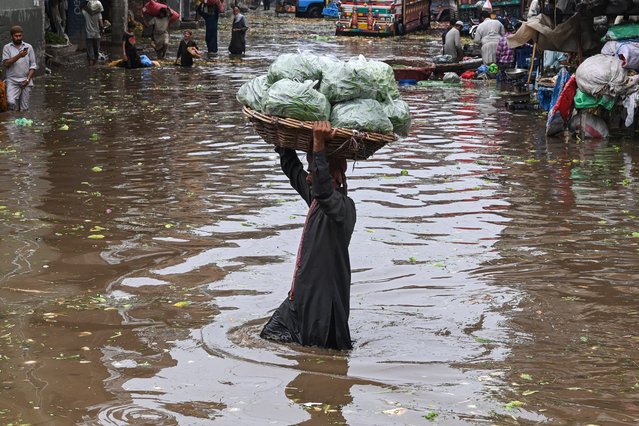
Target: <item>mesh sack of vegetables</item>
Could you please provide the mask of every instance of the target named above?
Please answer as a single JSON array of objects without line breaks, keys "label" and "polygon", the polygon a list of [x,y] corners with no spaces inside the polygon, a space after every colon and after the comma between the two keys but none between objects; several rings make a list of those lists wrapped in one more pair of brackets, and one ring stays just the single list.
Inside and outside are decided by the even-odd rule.
[{"label": "mesh sack of vegetables", "polygon": [[307,81],[302,83],[286,79],[277,82],[271,86],[262,102],[262,109],[264,113],[271,115],[288,118],[294,118],[303,121],[317,121],[328,120],[330,116],[331,108],[330,104],[324,95],[313,88],[317,82],[315,81]]},{"label": "mesh sack of vegetables", "polygon": [[359,61],[347,62],[337,61],[339,62],[327,63],[322,67],[322,79],[320,84],[319,91],[325,95],[331,104],[337,103],[359,98],[375,99],[377,95],[376,79],[365,62]]},{"label": "mesh sack of vegetables", "polygon": [[382,104],[383,109],[393,126],[393,131],[399,135],[406,136],[409,132],[411,121],[410,112],[408,104],[402,100],[389,99],[389,100],[383,103]]},{"label": "mesh sack of vegetables", "polygon": [[310,53],[304,52],[305,53],[283,54],[277,57],[273,63],[269,66],[268,73],[268,82],[271,84],[283,79],[288,79],[300,82],[310,80],[317,81],[321,80],[322,74],[320,62],[317,56]]},{"label": "mesh sack of vegetables", "polygon": [[262,102],[264,97],[270,86],[267,82],[267,76],[263,75],[252,79],[243,84],[240,88],[236,96],[237,100],[244,105],[256,111],[262,111]]},{"label": "mesh sack of vegetables", "polygon": [[356,99],[347,102],[339,103],[334,105],[331,113],[330,120],[333,127],[338,127],[378,133],[388,133],[393,132],[393,125],[387,116],[382,106],[378,101],[371,99]]},{"label": "mesh sack of vegetables", "polygon": [[372,74],[374,81],[373,87],[377,88],[376,100],[383,102],[390,98],[391,99],[399,99],[400,95],[399,91],[393,70],[391,66],[383,62],[372,60],[367,60],[364,56],[360,55],[359,57],[350,59],[348,63],[357,63],[365,65],[370,73]]}]

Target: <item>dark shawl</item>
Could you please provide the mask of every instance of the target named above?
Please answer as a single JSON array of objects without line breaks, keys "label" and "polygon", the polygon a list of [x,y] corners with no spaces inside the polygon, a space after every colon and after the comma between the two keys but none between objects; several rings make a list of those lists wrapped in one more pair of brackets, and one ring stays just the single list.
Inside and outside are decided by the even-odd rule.
[{"label": "dark shawl", "polygon": [[350,304],[351,271],[348,248],[356,219],[355,204],[349,197],[333,187],[328,160],[324,152],[314,153],[311,169],[312,177],[312,189],[307,183],[305,170],[293,149],[278,149],[282,169],[289,179],[292,186],[309,205],[309,209],[298,253],[292,287],[288,297],[275,312],[260,334],[264,338],[309,346],[317,346],[338,349],[350,349],[352,345],[348,323]]}]

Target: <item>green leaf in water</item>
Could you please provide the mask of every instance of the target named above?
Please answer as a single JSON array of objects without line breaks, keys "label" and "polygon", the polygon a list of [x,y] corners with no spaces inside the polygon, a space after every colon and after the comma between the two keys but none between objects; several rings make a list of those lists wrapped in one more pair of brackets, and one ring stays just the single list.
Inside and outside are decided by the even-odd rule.
[{"label": "green leaf in water", "polygon": [[102,167],[98,166],[94,166],[91,170],[94,172],[99,173],[97,172],[101,172],[103,171]]},{"label": "green leaf in water", "polygon": [[530,381],[534,380],[533,379],[532,375],[525,373],[521,373],[519,377],[524,380]]},{"label": "green leaf in water", "polygon": [[515,400],[508,402],[505,406],[506,409],[511,410],[515,408],[524,406],[525,405],[524,402],[516,400]]},{"label": "green leaf in water", "polygon": [[173,306],[180,308],[186,307],[190,305],[193,302],[187,301],[181,301],[173,304]]},{"label": "green leaf in water", "polygon": [[438,413],[432,411],[423,416],[426,419],[430,421],[434,421],[438,416]]}]

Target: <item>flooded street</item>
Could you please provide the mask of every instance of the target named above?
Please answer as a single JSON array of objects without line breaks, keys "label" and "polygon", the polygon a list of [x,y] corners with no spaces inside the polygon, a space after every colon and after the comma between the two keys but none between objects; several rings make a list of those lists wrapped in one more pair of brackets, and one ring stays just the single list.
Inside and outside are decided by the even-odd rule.
[{"label": "flooded street", "polygon": [[[360,54],[373,58],[432,56],[439,48],[439,33],[411,35],[401,39],[335,39],[331,22],[249,14],[246,58],[231,60],[224,54],[186,70],[168,65],[155,69],[54,69],[53,75],[37,78],[30,115],[33,127],[16,126],[17,113],[0,114],[0,420],[3,424],[64,425],[174,425],[257,424],[355,425],[420,424],[464,425],[481,424],[633,425],[639,423],[639,293],[636,280],[639,276],[639,145],[629,136],[604,141],[544,138],[545,117],[534,111],[507,111],[503,105],[510,95],[493,83],[467,82],[460,86],[401,87],[413,114],[411,135],[348,167],[349,194],[355,201],[358,218],[350,247],[352,277],[350,326],[355,349],[345,352],[281,345],[259,339],[259,330],[288,293],[306,208],[279,168],[277,153],[257,136],[234,96],[242,83],[265,72],[276,55],[301,49],[346,58]],[[229,44],[229,17],[220,28],[220,53]],[[196,32],[196,42],[203,47],[203,31]]]}]

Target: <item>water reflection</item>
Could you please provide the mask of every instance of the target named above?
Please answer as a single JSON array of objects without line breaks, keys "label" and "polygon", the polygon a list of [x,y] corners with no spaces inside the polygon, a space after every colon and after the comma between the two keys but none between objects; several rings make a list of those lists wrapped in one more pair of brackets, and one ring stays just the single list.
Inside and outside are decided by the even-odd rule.
[{"label": "water reflection", "polygon": [[402,87],[415,119],[410,136],[379,151],[372,160],[349,166],[349,188],[358,208],[358,221],[351,247],[353,271],[351,330],[356,341],[354,351],[344,354],[272,344],[257,338],[260,327],[288,290],[300,230],[306,210],[281,173],[273,149],[262,142],[242,116],[234,95],[243,81],[265,72],[270,60],[280,52],[304,48],[345,58],[361,53],[375,57],[424,55],[439,49],[422,34],[391,41],[328,38],[331,23],[297,20],[275,33],[269,21],[255,19],[248,56],[240,60],[217,59],[187,70],[169,68],[135,71],[100,69],[49,76],[34,109],[34,128],[17,128],[8,114],[0,127],[0,235],[3,251],[0,261],[0,335],[1,419],[11,422],[46,423],[51,413],[73,424],[142,424],[279,423],[418,424],[431,415],[443,424],[538,422],[634,423],[636,410],[634,277],[636,260],[636,146],[629,140],[602,142],[545,139],[537,116],[503,109],[506,94],[488,83],[468,83],[454,87]]}]

